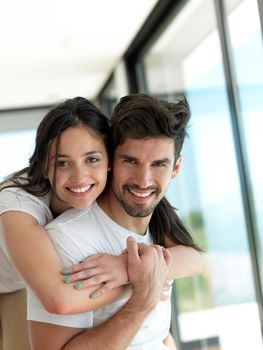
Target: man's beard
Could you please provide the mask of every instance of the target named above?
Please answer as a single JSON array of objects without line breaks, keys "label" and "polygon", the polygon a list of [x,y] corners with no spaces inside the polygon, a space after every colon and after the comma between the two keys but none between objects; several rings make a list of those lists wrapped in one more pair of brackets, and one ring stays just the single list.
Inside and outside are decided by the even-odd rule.
[{"label": "man's beard", "polygon": [[[125,202],[122,195],[118,194],[113,187],[113,192],[116,198],[123,208],[127,214],[133,217],[146,217],[152,214],[154,210],[158,204],[160,200],[156,200],[149,206],[145,208],[143,204],[142,205],[138,204],[132,205]],[[139,190],[140,189],[141,190],[138,186],[130,184],[127,184],[123,186],[123,191],[129,191],[129,189]],[[148,188],[143,190],[154,190],[154,194],[155,198],[158,198],[158,196],[161,192],[159,187],[154,187],[152,186]]]}]

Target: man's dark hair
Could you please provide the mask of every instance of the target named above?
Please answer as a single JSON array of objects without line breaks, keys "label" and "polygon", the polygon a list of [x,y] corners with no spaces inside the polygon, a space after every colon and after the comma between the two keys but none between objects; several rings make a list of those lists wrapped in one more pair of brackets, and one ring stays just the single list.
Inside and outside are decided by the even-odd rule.
[{"label": "man's dark hair", "polygon": [[[112,154],[117,146],[123,144],[127,138],[138,139],[151,137],[156,138],[167,137],[174,140],[175,163],[181,152],[186,133],[187,124],[190,118],[190,112],[188,103],[185,97],[180,98],[177,102],[169,102],[144,94],[131,94],[122,98],[113,111],[111,122],[112,134],[111,146],[112,148]],[[176,244],[192,247],[197,250],[201,250],[194,241],[190,234],[177,215],[174,208],[164,196],[153,211],[149,226],[151,234],[155,243],[165,246],[165,237],[167,237]]]},{"label": "man's dark hair", "polygon": [[169,102],[155,98],[145,94],[132,94],[121,98],[113,112],[111,121],[112,135],[112,147],[114,148],[122,143],[128,138],[139,139],[149,137],[166,137],[174,139],[175,155],[175,159],[176,161],[181,152],[186,132],[187,124],[190,118],[190,112],[187,100],[183,96],[177,103]]}]

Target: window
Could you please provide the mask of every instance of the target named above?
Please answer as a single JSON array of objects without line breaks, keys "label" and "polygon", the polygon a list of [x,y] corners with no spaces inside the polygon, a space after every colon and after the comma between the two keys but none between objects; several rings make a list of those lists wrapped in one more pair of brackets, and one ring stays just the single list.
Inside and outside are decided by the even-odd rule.
[{"label": "window", "polygon": [[8,175],[25,167],[28,165],[28,161],[32,153],[34,148],[35,134],[35,129],[30,130],[16,131],[0,133],[0,157],[2,166],[0,172],[0,181],[4,179]]},{"label": "window", "polygon": [[0,115],[0,165],[1,163],[0,172],[0,181],[4,179],[8,175],[25,167],[28,165],[28,161],[34,149],[36,129],[43,118],[47,111],[47,108],[37,108],[33,109],[1,112]]},{"label": "window", "polygon": [[[258,244],[259,266],[261,270],[261,279],[263,282],[263,200],[263,169],[260,160],[262,158],[261,153],[263,146],[263,120],[262,116],[263,106],[263,65],[262,34],[257,4],[256,0],[247,0],[242,2],[231,12],[227,0],[225,4],[229,13],[228,20],[230,40],[233,56],[239,98],[242,133],[244,138],[248,169],[251,181],[251,185],[256,215],[254,221],[258,235],[257,240]],[[249,25],[243,25],[249,18]]]},{"label": "window", "polygon": [[[179,209],[178,213],[194,234],[194,237],[205,250],[205,267],[203,275],[175,282],[175,296],[178,312],[179,336],[182,349],[229,350],[262,349],[262,339],[259,314],[252,268],[252,259],[249,247],[249,240],[237,158],[237,153],[226,85],[226,78],[215,9],[213,0],[190,0],[184,5],[165,29],[143,55],[141,62],[143,66],[147,92],[168,99],[184,93],[190,105],[192,116],[189,131],[189,138],[185,143],[183,151],[183,169],[175,181],[171,183],[167,195],[172,204]],[[258,225],[262,230],[262,184],[263,178],[260,153],[262,148],[263,76],[263,58],[262,41],[256,0],[229,0],[225,1],[233,55],[240,98],[241,115],[240,126],[243,130],[247,154],[244,154],[251,178]]]}]

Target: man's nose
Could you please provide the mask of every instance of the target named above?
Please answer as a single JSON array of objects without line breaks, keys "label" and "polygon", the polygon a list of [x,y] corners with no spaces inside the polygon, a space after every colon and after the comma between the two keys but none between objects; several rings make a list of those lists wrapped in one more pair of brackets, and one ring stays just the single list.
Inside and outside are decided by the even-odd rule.
[{"label": "man's nose", "polygon": [[153,185],[152,172],[150,167],[148,166],[142,166],[138,168],[135,174],[135,181],[138,186],[143,189],[144,189],[152,185]]}]

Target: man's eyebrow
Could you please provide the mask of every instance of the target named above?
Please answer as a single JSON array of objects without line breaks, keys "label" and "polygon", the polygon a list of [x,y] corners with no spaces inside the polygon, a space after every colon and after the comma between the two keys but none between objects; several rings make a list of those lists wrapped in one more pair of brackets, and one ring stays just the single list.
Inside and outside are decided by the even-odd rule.
[{"label": "man's eyebrow", "polygon": [[131,155],[125,154],[127,153],[123,153],[119,155],[119,158],[122,159],[132,159],[136,160],[137,158]]},{"label": "man's eyebrow", "polygon": [[[101,151],[93,150],[92,151],[86,152],[81,155],[84,156],[88,156],[100,153],[101,155],[102,153]],[[57,157],[60,158],[69,158],[72,156],[65,154],[57,154]],[[56,155],[52,155],[51,158],[52,159],[56,158]]]},{"label": "man's eyebrow", "polygon": [[160,162],[168,164],[171,164],[171,159],[166,157],[166,158],[154,160],[153,162]]},{"label": "man's eyebrow", "polygon": [[[150,161],[153,163],[160,162],[167,164],[171,164],[172,162],[170,158],[165,157],[165,158],[158,159]],[[122,159],[129,159],[135,160],[139,159],[135,157],[134,156],[123,153],[119,155],[119,158]]]}]

